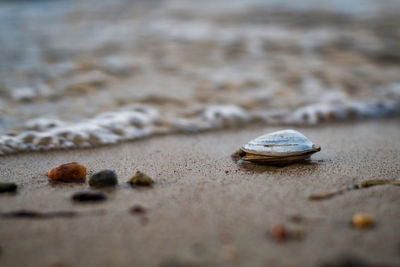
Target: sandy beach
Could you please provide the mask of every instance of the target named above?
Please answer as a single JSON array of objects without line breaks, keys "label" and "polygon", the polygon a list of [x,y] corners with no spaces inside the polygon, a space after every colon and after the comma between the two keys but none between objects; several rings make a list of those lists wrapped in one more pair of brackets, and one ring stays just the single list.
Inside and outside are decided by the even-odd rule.
[{"label": "sandy beach", "polygon": [[[299,163],[283,167],[262,166],[249,164],[238,165],[229,157],[240,145],[261,134],[282,128],[253,125],[240,130],[231,130],[193,135],[158,136],[143,140],[91,149],[18,154],[2,157],[0,161],[0,179],[17,183],[19,187],[17,194],[0,194],[0,213],[23,209],[43,212],[62,211],[75,211],[78,215],[72,218],[0,218],[0,266],[329,266],[322,264],[349,255],[373,266],[398,266],[400,262],[400,231],[399,187],[386,185],[350,191],[327,200],[308,201],[309,194],[331,191],[347,185],[370,179],[400,179],[400,124],[398,119],[326,125],[312,128],[296,128],[322,147],[322,151],[314,155],[309,163]],[[88,204],[76,204],[71,201],[72,193],[90,188],[88,184],[49,184],[46,174],[52,167],[72,161],[80,162],[88,168],[88,176],[102,169],[114,169],[119,176],[119,186],[113,190],[103,190],[109,198],[104,203]],[[277,242],[268,235],[269,229],[279,223],[302,232],[302,239]],[[125,183],[136,170],[144,171],[156,181],[152,189],[133,189]],[[370,229],[355,229],[350,225],[352,214],[365,211],[376,219],[376,226]],[[147,211],[141,215],[130,213],[130,207],[140,204]]]},{"label": "sandy beach", "polygon": [[[281,0],[94,0],[22,1],[0,0],[0,163],[0,267],[124,267],[257,266],[274,267],[377,267],[400,266],[400,30],[400,2],[392,0],[313,0],[303,1]],[[314,152],[310,160],[284,166],[267,166],[235,161],[230,156],[251,139],[282,129],[295,129],[305,135],[290,131],[269,142],[258,142],[255,149],[246,152],[250,159],[292,160]],[[86,183],[49,183],[48,172],[59,165],[78,161],[87,168]],[[105,169],[115,186],[115,172],[118,177],[118,186],[94,191],[92,175]],[[126,182],[138,171],[145,173],[156,182],[149,188],[132,187]],[[104,201],[88,203],[79,202],[83,190]],[[69,165],[80,169],[76,176],[82,180],[85,168],[78,165]],[[60,178],[54,170],[49,177]],[[386,184],[369,186],[379,181]]]}]

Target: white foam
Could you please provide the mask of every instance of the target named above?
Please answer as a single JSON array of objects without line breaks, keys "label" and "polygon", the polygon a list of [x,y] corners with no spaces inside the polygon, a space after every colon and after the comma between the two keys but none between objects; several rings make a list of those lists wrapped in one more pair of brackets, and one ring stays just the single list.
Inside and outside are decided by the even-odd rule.
[{"label": "white foam", "polygon": [[188,132],[196,132],[237,126],[252,122],[261,120],[268,124],[313,125],[326,121],[381,117],[393,115],[400,115],[400,101],[390,100],[383,101],[355,101],[311,104],[292,111],[282,110],[247,111],[237,106],[229,105],[208,106],[195,116],[187,118],[178,117],[171,114],[161,114],[156,108],[143,105],[117,111],[103,113],[93,118],[75,122],[65,122],[60,120],[47,118],[39,118],[26,122],[24,130],[14,136],[6,135],[0,136],[0,155],[24,151],[39,151],[43,150],[77,148],[92,147],[100,145],[113,144],[126,140],[133,140],[161,133]]}]

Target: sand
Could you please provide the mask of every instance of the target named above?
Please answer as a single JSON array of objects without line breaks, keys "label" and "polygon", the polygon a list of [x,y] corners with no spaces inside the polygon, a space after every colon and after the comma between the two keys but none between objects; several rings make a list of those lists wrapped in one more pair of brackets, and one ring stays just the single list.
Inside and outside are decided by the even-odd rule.
[{"label": "sand", "polygon": [[[80,216],[72,218],[32,219],[0,219],[0,266],[298,266],[318,266],[321,262],[347,255],[353,255],[369,263],[400,264],[400,187],[386,185],[351,191],[328,200],[312,201],[307,199],[309,194],[332,190],[368,179],[400,179],[400,120],[388,120],[340,124],[311,128],[296,128],[322,147],[322,151],[313,156],[311,162],[279,167],[244,165],[239,166],[229,157],[241,144],[263,133],[279,129],[275,127],[250,126],[245,129],[186,135],[163,136],[94,149],[19,154],[0,158],[0,179],[16,182],[20,187],[17,194],[0,195],[0,212],[24,209],[47,211],[71,210],[79,212]],[[101,169],[113,169],[118,173],[120,186],[114,190],[105,191],[109,198],[106,202],[95,204],[75,204],[69,199],[74,192],[88,188],[88,184],[49,184],[46,174],[51,167],[75,160],[87,166],[89,175]],[[303,239],[277,243],[266,234],[270,228],[279,223],[304,231]],[[126,182],[137,169],[153,177],[156,182],[154,188],[139,190],[126,186]],[[352,215],[360,210],[375,217],[377,222],[375,228],[363,230],[351,228],[350,223]],[[146,215],[131,215],[130,208],[134,205],[141,205],[147,209]],[[300,222],[294,222],[289,219],[295,214],[305,218]]]}]

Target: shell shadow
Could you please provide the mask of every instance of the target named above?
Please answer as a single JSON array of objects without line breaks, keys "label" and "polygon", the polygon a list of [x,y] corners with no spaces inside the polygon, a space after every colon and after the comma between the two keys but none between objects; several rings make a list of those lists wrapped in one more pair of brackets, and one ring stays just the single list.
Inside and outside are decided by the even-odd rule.
[{"label": "shell shadow", "polygon": [[307,168],[307,171],[313,171],[317,169],[321,164],[320,160],[314,161],[316,160],[304,160],[302,161],[285,164],[259,164],[243,161],[239,161],[235,162],[238,166],[239,171],[244,171],[257,173],[272,172],[283,172],[281,171],[290,172],[295,171],[297,172]]}]

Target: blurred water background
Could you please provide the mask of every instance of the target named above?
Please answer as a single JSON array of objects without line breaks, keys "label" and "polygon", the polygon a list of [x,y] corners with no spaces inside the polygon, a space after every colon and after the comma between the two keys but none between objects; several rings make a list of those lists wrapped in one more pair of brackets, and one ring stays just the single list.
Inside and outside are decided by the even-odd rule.
[{"label": "blurred water background", "polygon": [[84,147],[115,143],[158,134],[182,132],[195,132],[260,123],[266,125],[323,125],[331,122],[372,118],[376,119],[400,115],[400,1],[345,0],[323,1],[239,0],[201,1],[179,0],[56,0],[4,1],[0,2],[0,155],[21,151]]}]

